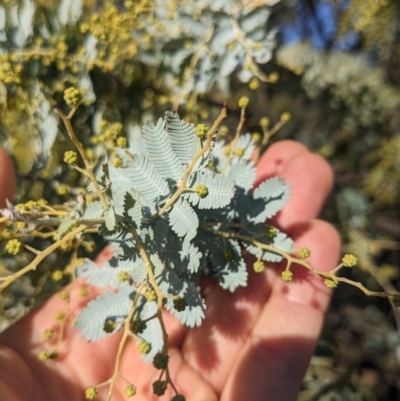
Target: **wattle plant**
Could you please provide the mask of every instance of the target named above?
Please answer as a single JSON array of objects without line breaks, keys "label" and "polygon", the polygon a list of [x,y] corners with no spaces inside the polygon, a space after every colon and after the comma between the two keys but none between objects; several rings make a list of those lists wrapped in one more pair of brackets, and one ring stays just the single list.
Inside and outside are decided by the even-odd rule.
[{"label": "wattle plant", "polygon": [[[0,289],[5,288],[19,277],[36,267],[45,257],[58,248],[72,242],[76,250],[81,246],[90,247],[84,236],[96,231],[109,242],[113,250],[112,258],[100,267],[88,258],[79,264],[76,256],[69,267],[74,276],[86,279],[89,284],[107,289],[104,293],[88,303],[76,320],[74,325],[88,341],[96,341],[123,329],[112,377],[104,383],[96,384],[86,390],[86,398],[91,400],[97,397],[101,387],[107,386],[110,401],[118,378],[123,377],[118,363],[127,340],[135,341],[143,359],[162,372],[152,385],[153,393],[162,396],[170,385],[176,393],[172,400],[185,400],[177,391],[169,374],[168,338],[162,312],[164,307],[184,325],[191,329],[202,324],[207,306],[199,291],[199,279],[204,276],[215,279],[224,290],[232,292],[247,285],[248,271],[242,253],[244,249],[256,258],[252,266],[256,273],[262,273],[266,267],[265,262],[287,261],[281,278],[288,283],[293,279],[292,264],[301,265],[324,278],[326,286],[334,288],[340,282],[346,282],[359,288],[367,294],[391,298],[397,304],[400,295],[369,291],[361,284],[336,275],[341,268],[355,266],[356,257],[346,254],[339,265],[329,272],[320,271],[306,262],[311,250],[303,248],[295,253],[293,240],[268,222],[284,207],[290,196],[290,188],[281,178],[273,177],[254,187],[256,171],[252,156],[259,143],[265,144],[272,133],[266,131],[264,139],[242,133],[248,99],[240,98],[241,117],[236,132],[229,141],[217,137],[218,127],[227,114],[225,105],[211,127],[204,124],[195,125],[180,119],[177,113],[168,111],[155,123],[147,122],[143,128],[143,137],[129,144],[120,134],[121,129],[109,129],[108,141],[112,142],[112,163],[108,161],[107,153],[99,157],[99,163],[95,164],[75,135],[71,121],[82,100],[79,90],[72,88],[65,90],[65,101],[71,109],[68,115],[55,109],[76,149],[65,153],[64,161],[88,179],[85,193],[78,195],[76,200],[57,207],[38,202],[27,205],[11,205],[2,211],[5,222],[15,237],[19,232],[33,236],[48,234],[55,240],[48,248],[38,251],[17,238],[10,238],[6,244],[7,253],[17,256],[24,248],[36,255],[26,267],[14,274],[0,278]],[[130,397],[136,394],[133,374],[126,372],[133,378],[126,383],[125,394]],[[58,348],[41,352],[38,359],[58,358]],[[63,325],[69,315],[61,311],[56,318]],[[56,271],[51,275],[54,281],[62,279],[63,271]],[[69,303],[69,292],[62,290],[59,296]],[[46,329],[45,338],[53,338],[54,330]],[[284,114],[282,122],[291,116]]]}]

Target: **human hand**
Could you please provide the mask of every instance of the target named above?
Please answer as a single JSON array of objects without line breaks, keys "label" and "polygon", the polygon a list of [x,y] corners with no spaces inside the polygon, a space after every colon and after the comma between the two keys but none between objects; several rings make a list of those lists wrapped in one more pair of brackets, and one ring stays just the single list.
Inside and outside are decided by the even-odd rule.
[{"label": "human hand", "polygon": [[[288,284],[280,279],[281,267],[271,264],[264,274],[255,274],[250,268],[248,287],[239,289],[233,294],[223,290],[215,282],[204,282],[203,291],[207,306],[206,317],[201,327],[188,331],[166,312],[165,316],[170,346],[170,369],[173,381],[179,392],[185,395],[187,401],[222,401],[295,400],[301,382],[319,334],[331,292],[325,287],[321,279],[300,267],[293,269],[294,281]],[[44,362],[38,361],[37,354],[46,347],[43,338],[44,329],[54,326],[55,313],[63,308],[63,302],[58,296],[54,296],[0,336],[0,398],[9,401],[60,401],[83,400],[85,389],[108,379],[112,374],[120,336],[116,334],[94,343],[86,343],[71,326],[67,328],[59,360]],[[292,187],[292,197],[273,223],[296,240],[296,249],[306,246],[311,249],[310,263],[321,270],[330,270],[336,266],[340,250],[340,242],[337,232],[327,223],[316,219],[333,182],[332,170],[323,159],[310,153],[300,144],[290,141],[281,141],[271,146],[258,163],[258,182],[273,175],[282,176]],[[137,388],[136,400],[170,400],[174,394],[170,388],[163,398],[152,394],[151,382],[158,379],[158,373],[152,365],[144,364],[134,342],[128,342],[121,361],[121,370]],[[76,315],[88,300],[79,296],[79,285],[71,284],[71,309]],[[126,400],[121,383],[114,393],[113,401]],[[0,194],[8,193],[11,183],[4,182],[4,176],[0,175]],[[0,172],[7,161],[0,152]],[[106,400],[106,389],[100,391],[98,400]],[[96,289],[90,289],[88,297],[96,296]]]}]

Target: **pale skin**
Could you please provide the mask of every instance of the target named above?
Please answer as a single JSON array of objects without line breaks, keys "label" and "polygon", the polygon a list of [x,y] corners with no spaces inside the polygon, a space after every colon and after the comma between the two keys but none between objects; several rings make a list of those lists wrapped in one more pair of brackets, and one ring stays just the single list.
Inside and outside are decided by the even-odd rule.
[{"label": "pale skin", "polygon": [[[249,286],[230,294],[211,281],[203,283],[203,294],[207,302],[206,319],[201,327],[187,332],[171,315],[165,315],[170,345],[170,362],[171,376],[179,392],[185,395],[187,401],[291,401],[295,400],[303,377],[319,335],[331,293],[324,285],[322,279],[309,273],[302,267],[294,267],[294,282],[284,283],[279,276],[283,266],[269,265],[264,273],[258,275],[250,270]],[[94,343],[89,344],[77,335],[77,329],[68,326],[59,361],[38,362],[38,353],[47,347],[43,337],[44,330],[55,326],[55,313],[63,308],[65,302],[55,295],[0,336],[0,399],[8,401],[83,401],[85,389],[109,379],[113,372],[115,355],[120,336],[116,334]],[[311,249],[310,263],[321,270],[330,270],[336,266],[340,252],[340,240],[335,228],[317,217],[333,185],[333,175],[330,167],[322,158],[311,153],[301,144],[291,141],[281,141],[271,146],[258,162],[257,182],[274,175],[282,176],[292,187],[292,197],[274,223],[296,240],[296,248],[307,247]],[[175,393],[170,388],[162,398],[152,395],[151,383],[158,378],[159,372],[142,361],[134,342],[129,341],[123,353],[121,371],[137,388],[138,392],[132,399],[139,401],[170,400]],[[11,198],[15,187],[13,167],[4,152],[0,150],[0,189],[2,208],[6,197]],[[82,282],[71,286],[72,308],[76,314],[97,291],[89,287],[89,295],[83,299],[78,293]],[[118,381],[113,401],[127,400],[123,393],[124,382]],[[107,394],[107,386],[100,390],[98,400],[105,401]]]}]

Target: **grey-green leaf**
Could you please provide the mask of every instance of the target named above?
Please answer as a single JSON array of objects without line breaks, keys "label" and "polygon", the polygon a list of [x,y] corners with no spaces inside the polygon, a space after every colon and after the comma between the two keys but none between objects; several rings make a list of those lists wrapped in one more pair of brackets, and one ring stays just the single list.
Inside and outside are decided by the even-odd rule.
[{"label": "grey-green leaf", "polygon": [[149,120],[143,128],[144,139],[148,155],[155,167],[158,173],[163,177],[167,179],[172,179],[176,181],[180,180],[184,170],[179,159],[172,149],[168,134],[164,127],[165,123],[160,117],[156,126],[151,122]]},{"label": "grey-green leaf", "polygon": [[197,233],[197,229],[199,224],[198,216],[197,215],[186,200],[180,198],[173,206],[171,210],[168,213],[169,219],[169,223],[173,231],[180,237],[186,237],[186,240],[189,241],[195,237]]},{"label": "grey-green leaf", "polygon": [[138,155],[133,155],[134,161],[127,160],[128,166],[130,166],[126,169],[126,173],[132,182],[132,187],[138,191],[143,196],[150,201],[155,202],[168,195],[170,191],[166,180],[159,174],[150,160],[144,156]]},{"label": "grey-green leaf", "polygon": [[179,119],[179,115],[175,112],[171,112],[167,111],[165,114],[166,125],[170,140],[172,149],[179,159],[180,159],[181,163],[187,165],[192,159],[196,152],[197,144],[198,143],[194,125]]},{"label": "grey-green leaf", "polygon": [[208,170],[202,170],[202,171],[194,173],[190,182],[191,188],[195,189],[199,185],[205,185],[208,192],[203,198],[193,191],[184,195],[193,205],[197,205],[201,209],[222,208],[229,204],[233,197],[235,192],[234,183],[232,180],[220,174],[216,174]]},{"label": "grey-green leaf", "polygon": [[116,324],[116,328],[114,332],[118,331],[122,327],[123,321],[129,312],[135,292],[131,287],[122,287],[118,293],[108,291],[89,302],[87,306],[83,309],[77,319],[76,327],[82,329],[79,337],[85,337],[88,342],[98,340],[107,336],[109,334],[104,331],[103,327],[106,320],[110,319],[114,320]]}]

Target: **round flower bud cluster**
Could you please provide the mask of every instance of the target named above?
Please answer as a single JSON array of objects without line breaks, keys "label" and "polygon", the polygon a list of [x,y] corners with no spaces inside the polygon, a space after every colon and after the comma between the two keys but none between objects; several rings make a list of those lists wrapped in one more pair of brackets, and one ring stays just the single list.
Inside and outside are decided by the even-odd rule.
[{"label": "round flower bud cluster", "polygon": [[269,238],[273,238],[277,235],[278,231],[275,227],[271,226],[269,226],[265,229],[264,234]]},{"label": "round flower bud cluster", "polygon": [[290,120],[291,118],[291,114],[289,112],[285,112],[281,114],[280,119],[281,121],[285,122]]},{"label": "round flower bud cluster", "polygon": [[127,146],[127,139],[124,137],[118,137],[116,141],[117,146],[122,148],[126,148]]},{"label": "round flower bud cluster", "polygon": [[197,124],[197,126],[195,128],[195,133],[201,140],[205,140],[207,136],[208,128],[205,124]]},{"label": "round flower bud cluster", "polygon": [[327,287],[332,289],[336,288],[338,284],[333,280],[329,278],[326,278],[324,281],[325,286],[327,286]]},{"label": "round flower bud cluster", "polygon": [[113,165],[115,168],[119,168],[123,167],[123,160],[119,157],[114,157],[112,161]]},{"label": "round flower bud cluster", "polygon": [[71,165],[77,164],[78,158],[77,153],[74,151],[66,151],[64,155],[64,162]]},{"label": "round flower bud cluster", "polygon": [[345,267],[354,267],[357,263],[357,259],[354,255],[350,254],[345,254],[342,259],[342,262]]},{"label": "round flower bud cluster", "polygon": [[259,133],[261,132],[253,132],[251,135],[252,140],[256,143],[259,143],[261,141],[262,137],[263,136]]},{"label": "round flower bud cluster", "polygon": [[88,295],[88,291],[87,288],[83,287],[81,287],[79,293],[80,291],[80,295],[83,297]]},{"label": "round flower bud cluster", "polygon": [[49,356],[47,352],[48,351],[41,351],[38,356],[39,361],[44,362],[49,358]]},{"label": "round flower bud cluster", "polygon": [[259,122],[260,126],[263,127],[268,127],[268,126],[270,123],[270,121],[268,117],[262,117]]},{"label": "round flower bud cluster", "polygon": [[278,72],[273,72],[269,74],[268,78],[269,82],[274,83],[276,83],[279,79],[280,76]]},{"label": "round flower bud cluster", "polygon": [[140,353],[144,354],[148,354],[150,352],[151,348],[150,344],[145,341],[141,341],[138,345],[138,349]]},{"label": "round flower bud cluster", "polygon": [[291,282],[293,279],[293,274],[290,270],[286,270],[282,272],[281,277],[285,282]]},{"label": "round flower bud cluster", "polygon": [[71,189],[69,185],[63,184],[61,184],[57,186],[56,191],[58,195],[65,195],[69,194]]},{"label": "round flower bud cluster", "polygon": [[256,261],[255,263],[254,261],[253,268],[256,273],[261,273],[265,270],[265,266],[264,262],[260,261]]},{"label": "round flower bud cluster", "polygon": [[65,313],[61,311],[60,311],[56,313],[55,318],[58,321],[62,321],[65,317]]},{"label": "round flower bud cluster", "polygon": [[304,247],[299,250],[298,254],[301,259],[305,259],[309,257],[311,253],[309,249]]},{"label": "round flower bud cluster", "polygon": [[132,384],[126,386],[124,391],[126,396],[129,397],[131,397],[135,395],[137,390],[136,391],[136,387]]},{"label": "round flower bud cluster", "polygon": [[103,330],[107,333],[112,333],[114,332],[116,328],[116,324],[114,320],[110,319],[109,319],[107,320],[106,320],[103,326]]},{"label": "round flower bud cluster", "polygon": [[195,187],[195,191],[198,196],[202,198],[206,197],[208,194],[208,190],[207,186],[203,184],[200,184]]},{"label": "round flower bud cluster", "polygon": [[63,300],[68,300],[69,298],[69,292],[66,290],[62,290],[59,294],[60,298]]},{"label": "round flower bud cluster", "polygon": [[80,103],[82,99],[82,95],[79,90],[73,87],[71,87],[64,90],[64,99],[68,106],[72,107],[76,107]]},{"label": "round flower bud cluster", "polygon": [[45,339],[51,339],[53,337],[54,333],[54,331],[50,329],[46,329],[44,333],[44,334]]},{"label": "round flower bud cluster", "polygon": [[5,248],[6,252],[12,255],[16,255],[20,253],[23,247],[22,243],[17,239],[11,239],[6,243]]},{"label": "round flower bud cluster", "polygon": [[167,381],[163,380],[156,380],[152,385],[153,389],[153,393],[158,396],[160,396],[164,395],[168,385]]},{"label": "round flower bud cluster", "polygon": [[178,395],[176,395],[170,400],[173,401],[184,401],[186,400],[184,396],[182,395],[176,394]]},{"label": "round flower bud cluster", "polygon": [[136,334],[141,334],[147,327],[146,322],[142,321],[139,317],[138,319],[135,319],[132,323],[132,331]]},{"label": "round flower bud cluster", "polygon": [[153,366],[157,369],[161,370],[165,370],[167,368],[169,360],[169,356],[160,352],[158,352],[154,357],[153,362]]},{"label": "round flower bud cluster", "polygon": [[129,273],[125,271],[121,271],[120,273],[119,271],[118,278],[120,282],[124,282],[128,281],[130,276],[129,277]]},{"label": "round flower bud cluster", "polygon": [[97,387],[89,387],[85,392],[85,398],[88,400],[93,400],[98,396],[99,390]]},{"label": "round flower bud cluster", "polygon": [[242,157],[244,155],[245,151],[245,149],[243,148],[237,148],[235,151],[235,155],[238,157]]},{"label": "round flower bud cluster", "polygon": [[249,89],[254,90],[258,89],[260,85],[260,81],[255,77],[254,77],[250,80],[249,85]]},{"label": "round flower bud cluster", "polygon": [[156,292],[154,290],[150,290],[145,293],[146,300],[149,302],[155,301],[157,298]]},{"label": "round flower bud cluster", "polygon": [[228,134],[229,130],[227,126],[224,125],[220,127],[218,132],[220,136],[224,137]]},{"label": "round flower bud cluster", "polygon": [[63,272],[61,270],[57,270],[55,271],[51,274],[51,276],[52,280],[56,282],[61,281],[63,277]]},{"label": "round flower bud cluster", "polygon": [[241,108],[246,108],[248,106],[249,102],[249,98],[247,96],[243,96],[239,99],[238,104],[238,106]]},{"label": "round flower bud cluster", "polygon": [[187,305],[187,302],[185,298],[183,297],[179,297],[175,299],[174,298],[173,303],[174,309],[180,312],[184,311]]}]

